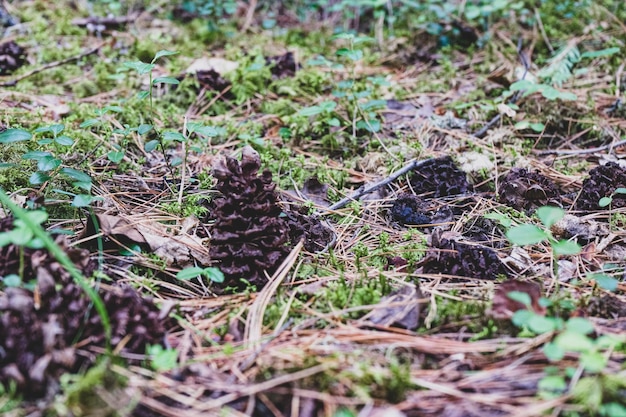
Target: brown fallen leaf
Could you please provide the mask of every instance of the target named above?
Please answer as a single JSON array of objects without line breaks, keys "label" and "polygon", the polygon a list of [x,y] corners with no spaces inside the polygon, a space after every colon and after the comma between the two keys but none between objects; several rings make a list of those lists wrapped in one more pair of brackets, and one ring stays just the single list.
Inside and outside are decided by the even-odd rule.
[{"label": "brown fallen leaf", "polygon": [[423,296],[419,287],[412,283],[407,283],[384,298],[366,315],[361,320],[362,324],[372,323],[381,326],[386,326],[403,328],[409,330],[416,330],[419,324],[420,314],[420,300]]},{"label": "brown fallen leaf", "polygon": [[[183,267],[197,264],[202,265],[209,265],[211,261],[208,248],[202,239],[187,232],[193,229],[198,220],[194,218],[184,219],[181,230],[177,230],[170,226],[154,221],[139,219],[134,216],[97,214],[100,229],[103,235],[111,238],[116,241],[125,243],[132,242],[147,245],[153,253],[165,260],[168,264]],[[94,231],[89,226],[87,229]]]},{"label": "brown fallen leaf", "polygon": [[508,280],[499,284],[495,291],[491,309],[487,311],[487,314],[496,319],[510,319],[516,311],[526,309],[526,307],[523,303],[511,299],[508,294],[512,292],[522,292],[529,295],[531,302],[530,306],[532,311],[541,315],[545,315],[547,309],[539,304],[539,300],[541,297],[541,288],[539,284],[533,282],[513,280]]}]

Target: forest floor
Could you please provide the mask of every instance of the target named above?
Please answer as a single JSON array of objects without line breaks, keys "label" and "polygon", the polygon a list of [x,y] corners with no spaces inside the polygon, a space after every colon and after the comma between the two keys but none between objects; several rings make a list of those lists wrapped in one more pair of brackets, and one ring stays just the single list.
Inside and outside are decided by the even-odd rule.
[{"label": "forest floor", "polygon": [[258,416],[626,416],[626,124],[624,55],[626,38],[626,4],[611,1],[513,2],[370,2],[351,0],[324,2],[169,2],[51,1],[0,2],[4,36],[0,40],[0,200],[0,411],[2,415],[149,416],[251,415]]}]

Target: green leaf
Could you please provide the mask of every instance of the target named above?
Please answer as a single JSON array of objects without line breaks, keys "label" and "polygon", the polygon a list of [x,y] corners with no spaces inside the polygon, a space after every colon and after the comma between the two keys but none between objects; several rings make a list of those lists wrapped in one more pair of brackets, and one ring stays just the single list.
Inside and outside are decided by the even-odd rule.
[{"label": "green leaf", "polygon": [[121,162],[125,154],[124,151],[113,151],[113,150],[107,153],[107,155],[108,159],[112,162],[117,164],[117,163]]},{"label": "green leaf", "polygon": [[599,207],[604,207],[609,206],[612,202],[612,197],[602,197],[598,202]]},{"label": "green leaf", "polygon": [[514,325],[521,328],[521,327],[525,327],[534,314],[534,313],[528,310],[519,310],[514,313],[512,318],[511,320]]},{"label": "green leaf", "polygon": [[501,225],[506,228],[508,228],[511,226],[512,222],[511,218],[509,216],[496,212],[492,212],[484,215],[483,217],[489,219],[496,220]]},{"label": "green leaf", "polygon": [[595,373],[600,372],[606,368],[608,360],[602,353],[595,351],[589,351],[581,353],[580,358],[580,362],[586,371]]},{"label": "green leaf", "polygon": [[590,278],[594,279],[599,287],[609,291],[616,291],[618,287],[619,281],[613,277],[607,274],[599,273],[597,274],[591,274]]},{"label": "green leaf", "polygon": [[620,187],[616,189],[613,193],[614,194],[626,194],[626,188]]},{"label": "green leaf", "polygon": [[141,91],[137,93],[137,98],[140,100],[142,100],[146,98],[150,95],[150,92],[148,91]]},{"label": "green leaf", "polygon": [[569,92],[559,92],[558,98],[565,101],[576,101],[578,98],[576,94]]},{"label": "green leaf", "polygon": [[74,140],[67,136],[63,135],[56,138],[55,137],[55,142],[60,145],[66,146],[70,146],[74,144]]},{"label": "green leaf", "polygon": [[152,84],[155,85],[160,83],[167,84],[176,85],[181,84],[179,80],[173,77],[158,77],[153,80]]},{"label": "green leaf", "polygon": [[92,180],[90,176],[84,172],[71,168],[64,167],[59,171],[63,174],[77,181],[91,183]]},{"label": "green leaf", "polygon": [[593,347],[593,342],[590,338],[583,334],[569,330],[565,330],[556,336],[554,341],[558,346],[567,351],[583,352],[591,350]]},{"label": "green leaf", "polygon": [[96,125],[100,123],[100,120],[95,118],[91,118],[86,120],[79,125],[80,128],[85,128],[90,127]]},{"label": "green leaf", "polygon": [[43,171],[51,171],[55,169],[60,166],[62,162],[60,159],[56,158],[51,155],[47,156],[45,156],[39,159],[38,160],[37,164],[38,168],[38,170]]},{"label": "green leaf", "polygon": [[312,116],[320,114],[324,111],[323,110],[320,106],[309,106],[311,107],[306,107],[299,110],[298,114],[304,116]]},{"label": "green leaf", "polygon": [[520,246],[539,243],[548,239],[548,235],[542,230],[536,226],[528,224],[517,226],[510,229],[506,232],[506,236],[512,243]]},{"label": "green leaf", "polygon": [[527,325],[530,330],[537,334],[541,334],[553,331],[558,329],[558,324],[556,320],[552,318],[548,317],[541,316],[537,314],[533,314],[533,316],[528,320]]},{"label": "green leaf", "polygon": [[93,185],[91,182],[87,182],[77,181],[72,183],[73,186],[80,188],[90,193]]},{"label": "green leaf", "polygon": [[600,408],[600,415],[604,416],[617,417],[626,417],[626,406],[616,402],[611,402],[603,404]]},{"label": "green leaf", "polygon": [[564,255],[575,255],[580,253],[582,249],[580,245],[574,241],[564,240],[558,240],[560,241],[552,242],[551,245],[555,255],[559,256]]},{"label": "green leaf", "polygon": [[564,393],[567,389],[567,383],[562,375],[550,375],[542,378],[538,383],[538,389],[542,391],[549,391],[559,393]]},{"label": "green leaf", "polygon": [[612,48],[608,48],[596,51],[591,51],[583,52],[580,56],[581,59],[588,58],[593,59],[593,58],[609,56],[613,55],[619,52],[621,48],[617,47],[610,47]]},{"label": "green leaf", "polygon": [[151,366],[157,371],[168,371],[173,369],[177,367],[178,350],[171,348],[165,349],[160,345],[151,345],[147,347],[147,352],[151,359]]},{"label": "green leaf", "polygon": [[565,350],[554,342],[549,342],[544,345],[543,350],[544,355],[551,361],[560,361],[565,355]]},{"label": "green leaf", "polygon": [[219,131],[215,127],[203,125],[202,123],[188,123],[188,132],[195,133],[199,135],[210,137],[215,137],[219,135]]},{"label": "green leaf", "polygon": [[160,50],[155,55],[152,61],[152,63],[156,62],[158,59],[162,57],[175,55],[179,53],[178,51]]},{"label": "green leaf", "polygon": [[38,185],[43,183],[51,179],[51,177],[45,173],[40,171],[37,171],[32,174],[29,178],[29,182],[34,185]]},{"label": "green leaf", "polygon": [[126,62],[122,65],[126,68],[128,68],[136,71],[140,74],[138,75],[143,75],[148,73],[152,71],[152,69],[156,66],[152,63],[148,64],[140,61],[134,61],[132,62]]},{"label": "green leaf", "polygon": [[525,292],[519,291],[512,291],[507,293],[507,297],[512,300],[515,301],[519,302],[528,307],[531,305],[531,298],[529,294]]},{"label": "green leaf", "polygon": [[8,129],[0,133],[0,144],[12,143],[30,140],[32,138],[32,134],[25,130],[21,129],[17,129],[11,128],[13,129]]},{"label": "green leaf", "polygon": [[191,267],[183,269],[177,273],[176,278],[182,280],[189,280],[197,277],[203,274],[204,270],[203,268],[197,267]]},{"label": "green leaf", "polygon": [[184,135],[182,133],[173,131],[165,131],[167,132],[163,132],[162,137],[164,141],[175,141],[184,142],[186,139]]},{"label": "green leaf", "polygon": [[203,274],[211,281],[217,283],[223,283],[225,279],[225,277],[223,273],[219,268],[215,267],[207,267],[206,269],[205,267]]},{"label": "green leaf", "polygon": [[150,124],[141,124],[137,129],[137,131],[139,135],[143,135],[147,133],[153,129],[153,126]]},{"label": "green leaf", "polygon": [[530,129],[536,132],[543,132],[545,128],[545,125],[542,123],[536,122],[538,123],[532,123],[529,125]]},{"label": "green leaf", "polygon": [[90,195],[84,194],[80,194],[75,196],[71,204],[71,206],[78,207],[87,207],[94,201],[94,197]]},{"label": "green leaf", "polygon": [[550,206],[542,206],[537,209],[536,213],[538,217],[545,227],[549,229],[557,222],[563,218],[565,214],[564,210],[558,207]]},{"label": "green leaf", "polygon": [[64,124],[54,124],[49,126],[49,131],[53,133],[54,136],[56,136],[63,131],[65,127]]},{"label": "green leaf", "polygon": [[43,151],[31,151],[22,155],[22,159],[29,160],[38,160],[45,157],[51,156],[53,155],[49,152]]},{"label": "green leaf", "polygon": [[28,211],[26,215],[29,219],[32,222],[40,225],[47,221],[49,216],[47,212],[43,210],[31,210],[33,211]]},{"label": "green leaf", "polygon": [[144,146],[144,150],[147,152],[150,152],[154,150],[158,146],[159,142],[158,140],[151,140],[147,142],[146,142]]},{"label": "green leaf", "polygon": [[120,113],[124,112],[124,108],[120,106],[114,105],[108,105],[103,108],[103,114],[107,114],[105,113],[110,112]]},{"label": "green leaf", "polygon": [[329,113],[331,112],[336,108],[337,104],[335,101],[329,100],[328,101],[324,101],[319,104],[319,106],[323,112]]},{"label": "green leaf", "polygon": [[580,317],[571,317],[566,323],[566,329],[577,332],[586,335],[590,334],[594,331],[594,327],[592,323],[587,319]]},{"label": "green leaf", "polygon": [[2,278],[2,281],[5,287],[19,287],[21,284],[21,278],[16,274],[9,274]]}]

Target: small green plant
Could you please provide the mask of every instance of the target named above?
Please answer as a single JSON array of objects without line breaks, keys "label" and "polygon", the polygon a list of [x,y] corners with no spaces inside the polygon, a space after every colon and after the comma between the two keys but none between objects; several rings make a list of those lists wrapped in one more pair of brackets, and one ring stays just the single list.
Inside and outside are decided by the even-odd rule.
[{"label": "small green plant", "polygon": [[173,369],[177,367],[178,351],[172,348],[164,348],[160,345],[151,345],[147,347],[147,353],[151,359],[151,367],[157,371],[168,371]]},{"label": "small green plant", "polygon": [[90,283],[82,274],[66,253],[40,225],[39,220],[45,221],[45,217],[41,215],[29,215],[29,212],[16,205],[7,195],[4,190],[0,187],[0,203],[10,210],[16,218],[18,220],[23,223],[23,227],[32,235],[32,239],[37,239],[39,247],[46,248],[68,272],[74,280],[92,301],[96,310],[100,317],[105,335],[107,352],[110,352],[111,327],[109,316],[104,303],[98,292],[94,289]]},{"label": "small green plant", "polygon": [[609,223],[612,230],[615,227],[613,214],[612,209],[612,204],[614,196],[618,194],[622,195],[626,195],[626,188],[622,187],[618,188],[610,195],[606,197],[602,197],[598,202],[599,207],[603,208],[608,206],[609,210]]},{"label": "small green plant", "polygon": [[543,229],[533,224],[524,224],[512,227],[505,233],[510,242],[520,246],[531,245],[543,242],[547,242],[551,247],[553,258],[554,278],[558,277],[558,257],[566,255],[575,255],[581,253],[581,246],[576,242],[562,239],[558,240],[551,233],[550,228],[565,216],[565,211],[558,207],[548,206],[544,206],[537,209],[536,213],[543,226]]},{"label": "small green plant", "polygon": [[125,62],[122,68],[134,70],[141,76],[149,74],[149,86],[147,91],[145,90],[140,91],[137,95],[139,99],[143,99],[149,96],[150,104],[150,108],[153,109],[153,88],[159,83],[176,85],[180,83],[175,77],[158,77],[153,79],[153,70],[156,66],[156,61],[163,57],[174,55],[179,53],[175,51],[159,50],[149,64],[139,61]]},{"label": "small green plant", "polygon": [[[532,310],[530,297],[527,293],[514,291],[509,293],[508,297],[525,305],[526,309],[519,310],[513,314],[512,322],[517,326],[523,329],[522,334],[533,335],[554,332],[555,336],[552,340],[544,345],[543,352],[549,360],[556,363],[564,358],[567,353],[578,355],[579,370],[584,373],[585,377],[578,379],[574,379],[576,372],[572,369],[561,370],[557,367],[545,368],[546,376],[539,381],[538,388],[538,395],[543,398],[553,398],[564,395],[570,388],[576,401],[583,403],[585,407],[597,412],[604,409],[612,409],[617,406],[624,407],[613,402],[618,394],[621,385],[622,390],[626,384],[621,380],[615,380],[613,375],[604,375],[603,371],[607,368],[610,352],[622,349],[626,342],[626,335],[609,334],[594,337],[594,324],[587,319],[580,317],[571,317],[566,321],[558,317],[542,316]],[[542,298],[539,303],[547,306],[551,304],[550,300]],[[593,385],[593,395],[582,395],[589,394],[588,389]],[[571,378],[574,384],[568,384],[566,377]],[[599,415],[613,415],[601,413]]]},{"label": "small green plant", "polygon": [[225,278],[224,274],[219,268],[215,267],[208,267],[204,268],[198,267],[190,267],[182,270],[177,273],[176,277],[181,280],[189,280],[198,277],[203,277],[207,279],[212,282],[219,283],[223,283]]}]

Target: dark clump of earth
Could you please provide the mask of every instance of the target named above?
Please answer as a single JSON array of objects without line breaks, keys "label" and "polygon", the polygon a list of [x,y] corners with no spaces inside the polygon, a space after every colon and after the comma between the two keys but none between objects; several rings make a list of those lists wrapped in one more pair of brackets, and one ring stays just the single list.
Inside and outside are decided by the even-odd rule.
[{"label": "dark clump of earth", "polygon": [[432,274],[441,274],[472,278],[488,280],[496,279],[500,275],[509,276],[508,271],[494,250],[477,244],[473,244],[458,242],[452,239],[440,238],[436,232],[432,237],[433,241],[422,263],[423,273]]},{"label": "dark clump of earth", "polygon": [[231,85],[231,83],[220,75],[218,72],[212,69],[204,70],[197,71],[195,75],[199,84],[201,88],[204,88],[208,90],[219,91],[223,91]]},{"label": "dark clump of earth", "polygon": [[270,68],[273,77],[278,79],[288,77],[293,77],[298,69],[298,65],[295,60],[293,52],[287,52],[282,55],[272,56],[266,58],[266,63]]},{"label": "dark clump of earth", "polygon": [[390,210],[391,219],[403,225],[418,225],[439,224],[452,221],[453,217],[453,213],[449,206],[445,205],[437,208],[428,203],[416,195],[409,193],[403,193],[396,198]]},{"label": "dark clump of earth", "polygon": [[504,233],[495,221],[484,217],[477,217],[469,220],[464,224],[463,223],[462,233],[464,237],[472,241],[494,248],[501,248],[508,244],[507,238]]},{"label": "dark clump of earth", "polygon": [[431,224],[431,218],[426,213],[427,207],[423,200],[412,194],[408,193],[404,193],[397,197],[390,210],[390,213],[393,220],[401,224],[420,225]]},{"label": "dark clump of earth", "polygon": [[314,253],[325,250],[333,241],[335,236],[334,232],[321,221],[319,217],[305,214],[306,206],[299,210],[288,210],[284,212],[286,217],[289,229],[289,238],[293,245],[304,238],[304,248],[308,251]]},{"label": "dark clump of earth", "polygon": [[505,204],[519,211],[523,211],[529,214],[533,212],[539,207],[548,205],[560,207],[562,204],[559,190],[552,180],[542,174],[522,168],[513,168],[506,176],[500,184],[498,195],[500,201]]},{"label": "dark clump of earth", "polygon": [[[589,177],[583,181],[582,189],[576,201],[576,208],[579,210],[591,211],[604,209],[598,204],[601,198],[611,196],[617,188],[622,188],[626,187],[626,170],[616,163],[612,162],[608,162],[607,164],[598,166],[589,172]],[[626,195],[617,193],[612,197],[611,208],[621,208],[626,207]]]},{"label": "dark clump of earth", "polygon": [[446,156],[429,160],[413,171],[413,174],[410,179],[410,184],[416,194],[431,197],[443,197],[464,194],[471,192],[473,188],[467,180],[466,174],[457,167],[450,156]]},{"label": "dark clump of earth", "polygon": [[267,170],[259,175],[261,161],[257,152],[248,146],[243,148],[241,161],[228,156],[214,167],[213,174],[217,180],[216,189],[220,194],[214,198],[211,216],[215,222],[212,228],[210,255],[225,276],[224,287],[244,288],[248,283],[260,290],[267,282],[265,272],[273,273],[289,252],[289,226],[282,212],[275,189],[276,185],[272,180],[272,174]]},{"label": "dark clump of earth", "polygon": [[[28,398],[36,398],[56,389],[59,377],[65,372],[76,372],[80,367],[94,364],[95,356],[84,354],[92,347],[105,348],[106,336],[102,320],[93,305],[93,301],[73,279],[68,271],[45,249],[35,249],[9,244],[0,249],[0,273],[4,277],[21,274],[21,283],[34,283],[34,286],[15,284],[5,287],[0,300],[0,383],[6,386],[12,384]],[[109,317],[111,329],[111,346],[115,347],[124,341],[121,353],[144,354],[148,345],[163,344],[166,331],[172,324],[150,300],[141,298],[132,287],[116,287],[98,291]],[[86,250],[70,248],[61,236],[57,242],[84,276],[91,276],[96,267]],[[8,217],[0,220],[0,231],[13,231],[13,219]],[[10,260],[23,259],[23,266]],[[75,344],[80,344],[80,354]],[[16,256],[21,250],[23,257]]]},{"label": "dark clump of earth", "polygon": [[14,41],[10,41],[0,43],[0,76],[11,74],[22,66],[26,60],[25,50]]}]

